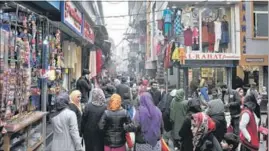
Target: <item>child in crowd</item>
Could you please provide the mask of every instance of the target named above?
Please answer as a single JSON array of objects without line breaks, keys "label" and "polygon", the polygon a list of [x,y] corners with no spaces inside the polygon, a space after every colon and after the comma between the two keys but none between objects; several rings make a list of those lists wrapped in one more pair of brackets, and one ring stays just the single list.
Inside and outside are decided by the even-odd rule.
[{"label": "child in crowd", "polygon": [[224,136],[224,138],[222,142],[221,143],[221,144],[223,151],[236,151],[237,148],[239,143],[239,139],[238,136],[237,136],[233,133],[226,133]]}]

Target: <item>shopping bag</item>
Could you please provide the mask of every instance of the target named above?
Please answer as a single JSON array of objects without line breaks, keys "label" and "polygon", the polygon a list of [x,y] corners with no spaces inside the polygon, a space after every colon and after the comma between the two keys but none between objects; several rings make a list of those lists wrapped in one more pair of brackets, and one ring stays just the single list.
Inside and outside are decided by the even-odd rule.
[{"label": "shopping bag", "polygon": [[161,148],[162,150],[160,151],[170,151],[170,150],[167,144],[162,137],[161,142]]},{"label": "shopping bag", "polygon": [[126,133],[125,135],[127,146],[129,149],[133,148],[134,144],[134,139],[132,139],[131,133]]}]

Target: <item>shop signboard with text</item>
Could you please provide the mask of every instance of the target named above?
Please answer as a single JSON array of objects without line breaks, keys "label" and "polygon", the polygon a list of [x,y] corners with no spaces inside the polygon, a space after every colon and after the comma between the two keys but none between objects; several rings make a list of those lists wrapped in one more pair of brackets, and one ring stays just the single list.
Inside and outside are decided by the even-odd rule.
[{"label": "shop signboard with text", "polygon": [[64,24],[65,24],[75,32],[80,35],[82,35],[83,31],[83,13],[78,9],[74,3],[75,2],[69,1],[62,1],[61,4],[61,19]]},{"label": "shop signboard with text", "polygon": [[197,53],[194,52],[190,53],[186,53],[186,60],[240,60],[240,56],[239,54],[229,53]]},{"label": "shop signboard with text", "polygon": [[84,21],[84,27],[83,34],[85,39],[89,41],[89,42],[93,44],[95,39],[93,28],[85,19]]}]

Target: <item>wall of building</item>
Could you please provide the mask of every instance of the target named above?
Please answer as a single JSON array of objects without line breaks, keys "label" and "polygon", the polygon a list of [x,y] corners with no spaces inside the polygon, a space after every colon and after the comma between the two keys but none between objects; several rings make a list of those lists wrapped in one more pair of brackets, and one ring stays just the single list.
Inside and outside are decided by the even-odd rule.
[{"label": "wall of building", "polygon": [[246,7],[246,15],[245,13],[246,19],[246,54],[251,55],[251,54],[256,55],[260,55],[269,53],[268,52],[268,40],[257,39],[253,39],[252,37],[253,25],[252,26],[253,22],[252,13],[253,13],[252,8],[252,1],[245,1]]}]

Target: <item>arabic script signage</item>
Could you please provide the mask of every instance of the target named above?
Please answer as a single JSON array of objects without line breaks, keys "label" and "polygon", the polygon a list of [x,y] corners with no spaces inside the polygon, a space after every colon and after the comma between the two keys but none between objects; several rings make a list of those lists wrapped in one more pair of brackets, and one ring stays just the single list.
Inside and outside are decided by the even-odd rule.
[{"label": "arabic script signage", "polygon": [[62,22],[63,22],[72,29],[72,30],[80,35],[82,35],[83,27],[83,15],[81,11],[77,8],[73,2],[69,1],[62,1],[61,6],[62,6],[61,8]]}]

